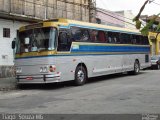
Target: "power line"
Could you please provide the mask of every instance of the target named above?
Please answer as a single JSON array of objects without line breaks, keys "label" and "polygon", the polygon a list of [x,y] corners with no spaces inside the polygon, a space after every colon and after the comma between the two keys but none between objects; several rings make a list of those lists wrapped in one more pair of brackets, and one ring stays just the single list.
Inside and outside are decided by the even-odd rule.
[{"label": "power line", "polygon": [[153,1],[151,2],[153,3],[160,6],[160,4]]},{"label": "power line", "polygon": [[[133,19],[123,16],[117,13],[116,15],[121,17],[124,18],[125,18],[129,20],[133,20]],[[111,11],[107,11],[107,12],[112,13]],[[117,10],[117,12],[118,12],[118,11]],[[115,11],[115,13],[116,13],[116,12]]]},{"label": "power line", "polygon": [[128,22],[124,20],[120,19],[116,17],[106,13],[103,11],[99,10],[99,12],[100,12],[111,17],[121,21],[127,23],[131,25],[134,25],[135,27],[135,24]]}]

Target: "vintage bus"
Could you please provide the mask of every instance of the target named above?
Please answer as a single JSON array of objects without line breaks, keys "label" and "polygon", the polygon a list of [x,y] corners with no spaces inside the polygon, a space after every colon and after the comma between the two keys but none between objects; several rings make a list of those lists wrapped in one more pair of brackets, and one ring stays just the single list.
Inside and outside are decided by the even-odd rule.
[{"label": "vintage bus", "polygon": [[12,48],[16,48],[15,62],[16,70],[16,77],[18,84],[48,83],[60,82],[65,81],[74,80],[76,85],[82,85],[86,82],[87,78],[106,75],[111,74],[127,72],[133,74],[138,74],[141,68],[142,69],[150,66],[150,49],[149,42],[147,37],[141,35],[139,32],[128,29],[108,26],[99,24],[90,23],[71,20],[65,19],[52,19],[54,20],[49,20],[39,23],[21,27],[18,34],[16,41],[12,41]]}]

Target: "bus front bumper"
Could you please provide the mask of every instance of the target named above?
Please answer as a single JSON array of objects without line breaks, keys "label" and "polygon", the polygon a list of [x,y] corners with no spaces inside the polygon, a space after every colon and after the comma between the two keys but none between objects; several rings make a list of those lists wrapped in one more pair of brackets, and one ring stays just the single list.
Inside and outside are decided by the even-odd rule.
[{"label": "bus front bumper", "polygon": [[16,76],[17,82],[17,84],[40,84],[51,83],[60,82],[60,75],[58,74],[56,75],[18,75]]}]

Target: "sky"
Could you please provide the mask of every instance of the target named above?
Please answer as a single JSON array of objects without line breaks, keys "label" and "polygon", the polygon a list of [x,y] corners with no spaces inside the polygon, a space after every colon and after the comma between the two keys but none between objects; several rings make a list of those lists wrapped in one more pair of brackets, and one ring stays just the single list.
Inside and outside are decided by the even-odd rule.
[{"label": "sky", "polygon": [[[147,0],[96,0],[97,7],[103,8],[109,10],[113,11],[128,10],[132,10],[132,13],[135,15],[137,15],[141,7],[144,3]],[[160,7],[160,0],[154,0],[154,1],[155,3],[153,3],[147,4],[145,8],[142,13],[142,15],[151,15],[160,13]],[[155,4],[156,3],[158,3],[159,5]]]}]

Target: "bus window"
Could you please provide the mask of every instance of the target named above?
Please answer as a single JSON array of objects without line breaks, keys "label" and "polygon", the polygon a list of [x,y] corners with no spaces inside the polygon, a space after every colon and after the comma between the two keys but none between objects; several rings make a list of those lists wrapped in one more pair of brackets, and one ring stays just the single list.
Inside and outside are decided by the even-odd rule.
[{"label": "bus window", "polygon": [[58,51],[69,51],[71,46],[71,41],[69,33],[66,32],[68,31],[60,31],[58,39]]},{"label": "bus window", "polygon": [[132,44],[136,44],[136,35],[132,35],[132,39],[131,42]]},{"label": "bus window", "polygon": [[131,38],[130,34],[122,33],[121,36],[121,43],[126,44],[130,44],[131,42]]},{"label": "bus window", "polygon": [[114,34],[113,32],[113,42],[117,44],[121,42],[120,41],[119,33],[115,32]]},{"label": "bus window", "polygon": [[82,37],[81,35],[81,40],[79,41],[85,42],[89,41],[89,33],[87,29],[81,29]]},{"label": "bus window", "polygon": [[75,27],[70,28],[72,29],[72,37],[73,41],[78,41],[85,42],[89,41],[89,34],[87,29]]},{"label": "bus window", "polygon": [[106,39],[106,43],[108,43],[109,42],[108,37],[108,32],[105,32]]},{"label": "bus window", "polygon": [[137,35],[136,41],[137,39],[136,44],[140,45],[143,44],[143,40],[141,35]]},{"label": "bus window", "polygon": [[149,41],[147,36],[141,36],[141,40],[143,45],[149,45]]},{"label": "bus window", "polygon": [[98,36],[98,41],[101,42],[106,42],[106,38],[105,33],[104,31],[98,31],[98,35],[97,38]]},{"label": "bus window", "polygon": [[113,33],[112,32],[108,32],[108,43],[113,43]]},{"label": "bus window", "polygon": [[89,30],[91,42],[97,42],[98,41],[97,34],[98,36],[98,31],[96,30]]},{"label": "bus window", "polygon": [[115,44],[120,43],[120,34],[117,32],[107,32],[106,34],[107,38],[107,42],[110,43],[114,43]]}]

